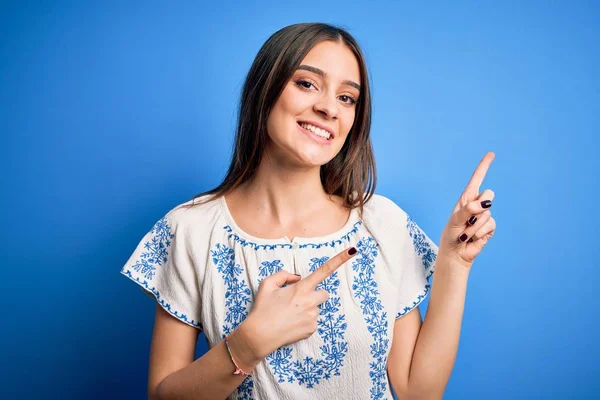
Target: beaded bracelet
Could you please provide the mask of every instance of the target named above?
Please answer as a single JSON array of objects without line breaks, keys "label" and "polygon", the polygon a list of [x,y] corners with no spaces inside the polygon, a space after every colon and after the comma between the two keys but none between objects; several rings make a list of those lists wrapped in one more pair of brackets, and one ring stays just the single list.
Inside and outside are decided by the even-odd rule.
[{"label": "beaded bracelet", "polygon": [[238,365],[234,359],[230,349],[228,339],[226,335],[224,339],[224,340],[229,354],[231,359],[231,360],[236,368],[236,369],[233,373],[234,375],[238,375],[249,376],[252,372],[248,373],[241,369]]}]

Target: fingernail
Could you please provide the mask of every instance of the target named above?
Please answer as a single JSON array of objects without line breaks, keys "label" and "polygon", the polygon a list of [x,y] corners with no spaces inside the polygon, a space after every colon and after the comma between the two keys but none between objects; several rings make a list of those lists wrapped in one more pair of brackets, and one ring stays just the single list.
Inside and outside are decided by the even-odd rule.
[{"label": "fingernail", "polygon": [[471,238],[467,241],[470,243],[472,243],[474,241],[473,238]]},{"label": "fingernail", "polygon": [[353,247],[349,249],[348,252],[349,255],[353,255],[356,254],[357,250],[355,247]]},{"label": "fingernail", "polygon": [[481,202],[481,206],[484,208],[488,208],[491,207],[492,203],[490,200],[486,200]]},{"label": "fingernail", "polygon": [[465,242],[467,240],[468,236],[467,234],[463,233],[459,238],[459,239],[461,242]]},{"label": "fingernail", "polygon": [[299,274],[293,274],[300,277],[302,276]]},{"label": "fingernail", "polygon": [[472,216],[468,221],[469,224],[472,225],[477,221],[477,217],[476,216]]}]

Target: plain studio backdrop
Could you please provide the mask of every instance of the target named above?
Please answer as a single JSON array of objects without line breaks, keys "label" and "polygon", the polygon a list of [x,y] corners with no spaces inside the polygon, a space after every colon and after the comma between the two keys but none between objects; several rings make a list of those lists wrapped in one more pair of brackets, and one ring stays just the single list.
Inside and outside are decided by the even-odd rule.
[{"label": "plain studio backdrop", "polygon": [[[0,118],[3,215],[1,289],[4,304],[0,346],[3,399],[145,399],[154,302],[118,272],[146,232],[171,208],[220,183],[228,165],[234,133],[236,110],[244,77],[259,48],[272,33],[291,23],[319,21],[342,25],[363,45],[372,80],[374,103],[372,135],[379,174],[377,192],[391,198],[407,211],[437,244],[454,204],[486,150],[497,153],[483,186],[497,193],[492,210],[498,224],[496,235],[475,262],[469,282],[459,351],[444,399],[579,399],[600,396],[598,309],[597,203],[599,163],[596,149],[600,132],[600,9],[597,2],[347,2],[123,2],[1,2],[0,7]],[[206,351],[205,337],[200,336],[197,357]]]}]

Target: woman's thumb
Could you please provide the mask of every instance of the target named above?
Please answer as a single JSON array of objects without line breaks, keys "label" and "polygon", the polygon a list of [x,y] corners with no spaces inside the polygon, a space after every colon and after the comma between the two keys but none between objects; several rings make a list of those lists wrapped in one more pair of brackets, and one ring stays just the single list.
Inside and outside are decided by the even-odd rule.
[{"label": "woman's thumb", "polygon": [[301,279],[301,275],[293,274],[285,270],[281,270],[276,273],[270,276],[263,281],[263,284],[265,284],[273,289],[284,287],[288,284],[297,282]]}]

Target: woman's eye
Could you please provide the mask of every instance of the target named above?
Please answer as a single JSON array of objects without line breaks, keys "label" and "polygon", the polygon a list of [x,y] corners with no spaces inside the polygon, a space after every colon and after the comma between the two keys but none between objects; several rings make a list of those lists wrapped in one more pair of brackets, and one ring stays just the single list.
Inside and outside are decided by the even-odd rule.
[{"label": "woman's eye", "polygon": [[345,95],[341,95],[340,98],[342,101],[343,102],[352,105],[356,104],[356,99],[355,99],[352,97]]},{"label": "woman's eye", "polygon": [[298,85],[305,89],[310,89],[314,86],[311,82],[304,80],[297,80],[296,83]]},{"label": "woman's eye", "polygon": [[[295,81],[296,85],[305,90],[317,90],[315,84],[307,80],[301,79],[299,79]],[[350,105],[355,105],[357,102],[357,100],[351,96],[347,95],[341,95],[339,97],[343,103]]]}]

